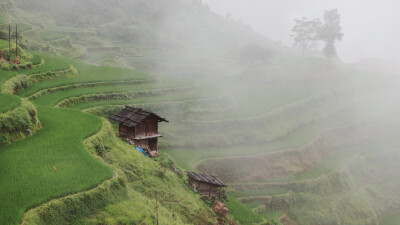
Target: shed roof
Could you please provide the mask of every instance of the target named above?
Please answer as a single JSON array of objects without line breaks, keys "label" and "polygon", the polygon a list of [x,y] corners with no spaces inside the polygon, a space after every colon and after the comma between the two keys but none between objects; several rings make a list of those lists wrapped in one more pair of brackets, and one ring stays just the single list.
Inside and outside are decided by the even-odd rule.
[{"label": "shed roof", "polygon": [[227,185],[226,185],[218,178],[216,176],[203,173],[198,173],[187,171],[186,170],[187,175],[197,181],[211,184],[224,187],[227,187]]},{"label": "shed roof", "polygon": [[143,120],[144,120],[149,117],[153,117],[157,118],[159,122],[170,122],[164,118],[163,118],[152,112],[144,110],[140,108],[131,107],[129,106],[125,106],[125,108],[118,113],[113,116],[109,117],[110,119],[115,121],[125,126],[130,127],[134,127],[143,122]]}]

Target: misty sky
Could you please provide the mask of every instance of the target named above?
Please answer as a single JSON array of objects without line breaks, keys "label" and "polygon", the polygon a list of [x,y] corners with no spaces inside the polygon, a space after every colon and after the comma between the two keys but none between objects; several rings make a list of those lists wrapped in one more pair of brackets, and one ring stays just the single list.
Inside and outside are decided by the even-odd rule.
[{"label": "misty sky", "polygon": [[286,45],[292,45],[293,43],[290,37],[291,29],[294,24],[293,19],[305,16],[308,18],[322,18],[324,10],[329,9],[337,8],[341,16],[344,37],[343,41],[337,44],[338,53],[340,58],[347,62],[352,62],[364,57],[384,58],[392,60],[400,63],[400,1],[392,0],[281,0],[206,0],[211,9],[219,14],[226,15],[229,11],[234,19],[241,19],[246,24],[252,26],[254,30],[274,40],[280,41]]}]

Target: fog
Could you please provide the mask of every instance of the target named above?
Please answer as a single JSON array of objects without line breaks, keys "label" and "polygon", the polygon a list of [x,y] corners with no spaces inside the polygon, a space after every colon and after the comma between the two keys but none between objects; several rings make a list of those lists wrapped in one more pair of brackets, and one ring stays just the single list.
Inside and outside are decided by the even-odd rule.
[{"label": "fog", "polygon": [[[29,15],[20,21],[31,25],[34,32],[26,32],[27,48],[87,62],[96,65],[96,69],[107,70],[111,67],[126,67],[156,77],[153,81],[133,86],[123,80],[124,90],[113,89],[116,98],[104,100],[108,96],[99,90],[83,89],[82,93],[104,95],[104,99],[94,97],[83,110],[105,117],[111,116],[125,105],[145,108],[166,118],[171,122],[160,125],[160,151],[171,157],[177,167],[216,175],[229,184],[229,195],[239,199],[260,215],[280,211],[282,224],[292,225],[291,218],[300,225],[317,224],[375,224],[389,212],[400,212],[400,166],[398,162],[400,158],[400,106],[398,102],[400,79],[398,67],[393,66],[390,62],[400,63],[400,17],[398,13],[400,2],[392,0],[383,3],[378,1],[277,0],[208,0],[206,5],[203,0],[72,0],[68,1],[40,0],[16,0],[18,7]],[[305,55],[295,48],[291,37],[294,20],[304,17],[323,20],[324,11],[336,8],[341,16],[340,25],[344,34],[343,39],[332,44],[337,49],[338,57],[321,51],[325,44],[321,41],[316,51],[309,51]],[[63,38],[45,42],[43,37],[52,34],[63,34]],[[130,92],[137,92],[133,99],[126,91],[128,86]],[[90,71],[83,71],[78,78],[86,76]],[[70,99],[76,96],[65,96]]]},{"label": "fog", "polygon": [[291,46],[293,42],[290,37],[291,29],[294,24],[293,20],[304,16],[309,19],[314,18],[321,18],[324,10],[337,8],[341,16],[342,31],[345,34],[343,40],[337,44],[338,55],[343,60],[349,62],[359,61],[362,58],[381,58],[400,62],[400,17],[398,11],[400,7],[400,2],[395,0],[387,0],[383,1],[373,0],[308,0],[304,1],[292,0],[284,0],[280,1],[268,0],[250,0],[246,1],[236,0],[206,0],[212,11],[225,16],[228,12],[236,20],[240,20],[254,28],[254,30],[272,39],[280,41],[284,44]]}]

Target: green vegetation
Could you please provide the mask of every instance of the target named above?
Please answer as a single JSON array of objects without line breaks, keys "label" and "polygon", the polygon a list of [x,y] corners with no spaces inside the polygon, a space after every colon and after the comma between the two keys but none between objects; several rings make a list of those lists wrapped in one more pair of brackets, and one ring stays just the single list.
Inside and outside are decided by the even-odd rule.
[{"label": "green vegetation", "polygon": [[35,104],[39,104],[54,105],[63,100],[73,97],[77,97],[92,94],[119,93],[125,93],[134,90],[134,92],[137,92],[149,90],[161,90],[171,88],[177,88],[179,91],[179,87],[190,87],[191,82],[186,82],[181,80],[164,78],[159,81],[155,82],[144,83],[134,84],[121,84],[109,85],[101,86],[87,87],[83,89],[79,88],[75,88],[68,90],[55,92],[41,97],[35,100]]},{"label": "green vegetation", "polygon": [[[35,104],[53,106],[58,103],[67,102],[64,106],[81,109],[107,117],[111,112],[115,112],[125,104],[131,104],[153,110],[167,117],[175,123],[160,127],[165,138],[160,145],[170,148],[181,145],[180,140],[183,144],[195,141],[203,141],[195,134],[208,133],[212,135],[218,131],[242,126],[249,121],[253,124],[266,124],[256,126],[261,131],[266,131],[266,135],[280,132],[284,135],[267,143],[261,143],[244,147],[239,145],[223,148],[206,146],[194,149],[174,149],[167,152],[181,168],[192,169],[204,160],[216,158],[259,154],[269,152],[274,153],[304,145],[322,132],[331,128],[347,126],[374,115],[370,112],[360,113],[355,120],[352,106],[355,102],[350,98],[352,91],[346,88],[335,89],[336,86],[341,86],[343,82],[331,83],[308,92],[303,92],[295,86],[280,86],[275,89],[271,86],[270,91],[262,91],[262,85],[242,81],[240,85],[234,86],[239,80],[230,79],[229,89],[221,90],[217,88],[221,80],[211,85],[212,80],[197,81],[166,77],[157,79],[144,73],[123,69],[116,69],[87,65],[74,61],[64,61],[66,65],[75,65],[80,75],[73,77],[60,77],[35,83],[19,92],[20,96],[31,96]],[[112,224],[145,221],[152,222],[152,215],[147,212],[152,208],[139,209],[140,204],[152,205],[155,195],[141,186],[133,186],[120,183],[121,191],[116,195],[112,195],[88,208],[82,208],[82,197],[73,194],[76,210],[84,212],[85,220],[80,216],[71,218],[66,214],[60,214],[65,206],[64,200],[53,200],[56,204],[34,209],[26,221],[34,224],[44,220],[51,221],[44,224],[59,223],[57,218],[68,218],[83,224],[104,223]],[[292,177],[284,177],[267,182],[302,182],[323,177],[331,179],[329,175],[342,166],[338,163],[357,155],[353,148],[350,152],[340,151],[324,156],[322,160],[304,173],[299,173]],[[275,220],[282,216],[282,211],[278,208],[274,211],[253,207],[254,212],[236,199],[229,207],[233,216],[243,224],[253,224],[245,219],[252,213],[259,216],[257,222]],[[246,189],[230,193],[231,197],[239,197],[278,196],[294,191],[289,185],[275,188]],[[122,161],[120,158],[114,160],[109,149],[121,149],[114,139],[112,143],[106,144],[102,141],[97,144],[98,150],[93,147],[92,153],[101,155],[105,161],[111,164]],[[156,94],[138,96],[134,99],[120,98],[106,99],[101,96],[122,95],[141,91],[161,91]],[[300,216],[303,212],[292,205],[290,216],[303,224],[313,221],[319,221],[317,217],[307,220]],[[257,96],[267,98],[270,103],[259,106],[257,101],[247,101],[239,106],[246,98],[253,99]],[[166,223],[174,221],[169,206],[160,211],[165,215],[163,219]],[[277,125],[285,124],[285,127],[277,127],[265,130],[273,124],[275,112],[281,120]],[[273,99],[284,94],[284,89],[291,89],[285,99],[280,102]],[[44,213],[50,207],[62,207],[53,210],[61,212],[50,215]],[[176,180],[164,186],[165,191],[171,187],[181,190],[179,185],[174,187]],[[141,203],[134,204],[130,201],[121,201],[121,198],[140,199]],[[129,181],[132,171],[125,171],[121,178]],[[247,87],[252,90],[244,96],[240,95],[241,88]],[[217,147],[233,139],[221,140],[215,139]],[[181,210],[179,221],[187,221],[186,214]],[[294,115],[302,117],[298,127],[288,126],[298,122]],[[234,210],[243,207],[247,210],[242,215]],[[217,130],[203,129],[210,125],[215,126]],[[331,102],[335,101],[335,105],[321,104],[325,101]],[[380,90],[372,90],[370,95],[376,95]],[[34,77],[34,73],[28,72],[27,78]],[[326,87],[330,88],[334,91],[323,92]],[[124,168],[128,165],[119,165],[118,168]],[[337,197],[332,190],[332,199]],[[320,197],[312,196],[317,202]],[[145,219],[136,217],[143,214]],[[163,180],[158,186],[165,185]],[[107,74],[116,74],[113,78]],[[311,105],[317,109],[308,109]],[[158,183],[157,178],[151,182]],[[172,88],[173,92],[165,91]],[[325,214],[321,211],[322,219]],[[191,90],[184,90],[187,86]],[[181,189],[185,193],[189,190]],[[105,193],[110,193],[108,188]],[[261,140],[266,136],[260,136]],[[93,216],[99,212],[99,216]],[[175,139],[178,135],[180,139]]]},{"label": "green vegetation", "polygon": [[[399,208],[398,155],[393,151],[399,147],[398,135],[398,85],[396,77],[355,71],[348,65],[315,57],[297,57],[289,50],[253,33],[248,28],[209,13],[208,8],[196,1],[174,1],[166,6],[162,1],[122,0],[124,7],[94,0],[89,13],[82,7],[70,7],[82,3],[78,0],[62,1],[21,0],[8,5],[10,21],[17,21],[25,39],[21,44],[32,50],[45,50],[48,54],[31,51],[24,52],[23,66],[6,66],[1,70],[0,83],[3,93],[15,94],[22,98],[0,94],[0,107],[0,136],[6,142],[17,141],[0,147],[0,179],[6,181],[0,184],[0,223],[18,224],[26,211],[25,224],[153,224],[157,197],[161,224],[216,224],[215,214],[186,186],[185,181],[170,170],[173,163],[170,156],[179,168],[217,174],[229,185],[229,210],[241,224],[264,224],[272,220],[294,221],[298,224],[374,224],[394,208]],[[101,131],[89,138],[101,128],[98,116],[107,117],[121,109],[126,104],[142,107],[168,118],[170,124],[160,124],[160,132],[164,137],[160,142],[161,158],[153,160],[146,158],[116,136],[109,122],[103,119]],[[39,107],[39,116],[44,127],[35,133],[40,127],[35,106]],[[8,42],[0,40],[0,48],[8,48]],[[395,221],[398,217],[387,214],[387,221]],[[166,25],[155,28],[154,23]],[[0,24],[6,17],[0,15]],[[156,72],[157,77],[147,72]],[[89,115],[78,110],[98,115]]]},{"label": "green vegetation", "polygon": [[[171,170],[172,162],[163,155],[155,160],[147,158],[136,150],[130,145],[121,140],[113,134],[115,132],[108,121],[103,120],[103,126],[99,133],[85,140],[85,144],[91,153],[101,155],[102,159],[115,171],[115,177],[90,191],[80,193],[51,201],[39,207],[32,209],[27,213],[26,224],[110,224],[129,224],[142,223],[153,224],[155,219],[156,197],[158,202],[158,212],[160,224],[216,224],[213,213],[200,199],[199,195],[194,194],[192,190],[188,188],[183,179],[179,177]],[[75,211],[79,210],[80,214],[70,215]],[[100,153],[98,149],[107,149]]]},{"label": "green vegetation", "polygon": [[[197,87],[190,90],[185,90],[182,92],[171,93],[165,92],[158,96],[137,97],[133,99],[127,100],[111,100],[88,102],[71,106],[71,108],[81,109],[85,109],[90,108],[98,109],[102,106],[120,105],[121,106],[126,104],[131,105],[136,105],[139,107],[149,107],[149,105],[157,106],[161,107],[168,108],[166,105],[191,104],[189,103],[197,102],[213,100],[215,98],[214,94],[218,94],[218,90],[213,91],[213,90],[207,89],[207,91],[199,87]],[[173,106],[169,107],[172,108]]]},{"label": "green vegetation", "polygon": [[48,72],[60,71],[64,70],[69,69],[71,64],[67,60],[55,57],[50,56],[42,53],[34,52],[33,53],[35,61],[38,61],[39,58],[44,59],[45,63],[36,67],[19,69],[18,71],[1,71],[2,75],[0,77],[0,89],[6,80],[7,80],[19,74],[20,75],[24,74],[28,76],[33,75],[40,74],[44,74]]},{"label": "green vegetation", "polygon": [[[38,113],[43,128],[32,136],[14,143],[1,146],[0,153],[3,165],[1,179],[14,181],[3,185],[0,199],[8,208],[0,213],[0,221],[13,224],[19,222],[25,210],[30,209],[25,220],[25,224],[64,224],[71,223],[88,224],[101,222],[111,224],[144,222],[152,222],[154,218],[152,211],[155,207],[154,196],[159,195],[159,207],[160,221],[165,223],[184,224],[195,221],[199,224],[215,224],[215,216],[203,202],[187,188],[185,182],[170,170],[171,161],[163,155],[156,163],[138,153],[134,149],[117,138],[108,122],[103,121],[103,128],[99,133],[85,141],[86,148],[91,152],[92,156],[83,148],[82,140],[99,130],[101,122],[98,118],[75,110],[57,109],[41,106]],[[171,78],[156,79],[144,73],[123,69],[101,68],[78,63],[78,77],[52,75],[62,72],[65,67],[75,62],[57,58],[53,59],[44,54],[34,53],[37,62],[44,60],[44,64],[34,68],[7,74],[9,79],[2,83],[3,91],[11,90],[23,96],[35,92],[35,103],[39,105],[53,105],[59,101],[83,94],[105,93],[117,90],[122,92],[131,90],[142,91],[177,90],[166,95],[180,95],[185,87],[187,89],[193,86],[193,81]],[[112,170],[118,178],[105,181],[102,185],[96,186],[106,179],[111,178]],[[73,210],[83,212],[71,218],[71,214]],[[92,155],[99,155],[103,160],[94,159]],[[35,207],[48,200],[52,201],[39,207]],[[104,216],[92,217],[93,213],[99,213]],[[19,130],[25,130],[15,125],[9,125]],[[90,188],[95,188],[86,192],[76,193]],[[178,207],[172,202],[181,201]],[[12,167],[7,166],[6,162],[12,162]],[[149,185],[157,187],[150,191]],[[204,216],[197,218],[199,212]],[[22,163],[28,159],[30,163]],[[110,78],[109,74],[116,74]],[[23,121],[17,117],[16,121]],[[104,161],[110,165],[105,166]],[[147,205],[147,209],[142,206]]]},{"label": "green vegetation", "polygon": [[310,50],[315,46],[317,41],[325,41],[325,46],[323,50],[324,53],[327,58],[333,58],[337,56],[335,45],[336,40],[341,41],[344,35],[341,31],[340,16],[337,9],[327,10],[324,13],[324,24],[318,19],[307,20],[306,17],[302,17],[302,19],[295,19],[296,25],[292,28],[295,44],[301,48],[303,56],[306,50]]},{"label": "green vegetation", "polygon": [[4,113],[13,109],[21,104],[21,99],[16,96],[4,94],[0,93],[0,113]]},{"label": "green vegetation", "polygon": [[7,17],[4,15],[0,15],[0,24],[3,24],[7,21]]},{"label": "green vegetation", "polygon": [[256,223],[260,223],[263,219],[260,215],[256,214],[250,209],[248,208],[238,200],[232,197],[228,197],[228,201],[226,204],[230,211],[230,215],[231,214],[234,216],[235,220],[239,221],[242,225],[251,225]]},{"label": "green vegetation", "polygon": [[394,212],[387,213],[384,215],[382,217],[379,222],[379,224],[386,225],[397,225],[399,223],[400,219],[400,213],[398,211],[394,211]]},{"label": "green vegetation", "polygon": [[[47,58],[43,57],[45,61],[45,65],[42,67],[38,67],[46,71],[63,70],[69,67],[72,63],[79,73],[77,77],[70,79],[59,79],[46,81],[34,84],[30,88],[23,91],[18,94],[21,96],[26,97],[31,95],[41,90],[42,90],[54,87],[81,83],[96,82],[117,81],[140,80],[155,78],[154,77],[144,72],[136,71],[127,69],[113,68],[101,67],[90,65],[80,62],[72,61],[68,61],[64,59],[57,58],[56,57],[57,61],[54,60],[49,62]],[[45,67],[47,65],[49,67]]]},{"label": "green vegetation", "polygon": [[[51,201],[50,203],[44,204],[27,212],[24,220],[25,224],[73,224],[82,219],[82,216],[89,216],[94,213],[99,209],[113,203],[124,200],[127,196],[127,189],[124,178],[114,178],[106,181],[94,189],[81,193],[70,195],[66,197]],[[77,211],[81,212],[79,214],[73,213]]]},{"label": "green vegetation", "polygon": [[44,41],[52,41],[66,37],[64,34],[57,33],[55,32],[40,32],[39,35]]},{"label": "green vegetation", "polygon": [[[9,47],[9,42],[5,40],[1,40],[0,38],[0,49],[5,49]],[[11,47],[15,47],[14,43],[13,42]]]},{"label": "green vegetation", "polygon": [[[263,217],[269,221],[274,221],[279,221],[279,219],[283,214],[283,212],[281,211],[266,211],[260,215],[264,216]],[[277,223],[276,225],[281,224],[278,222]]]},{"label": "green vegetation", "polygon": [[18,32],[23,32],[28,31],[32,29],[32,26],[28,24],[17,24],[18,26]]},{"label": "green vegetation", "polygon": [[1,147],[0,154],[1,180],[6,181],[1,183],[0,194],[0,208],[2,209],[0,215],[0,222],[8,224],[15,224],[19,222],[23,215],[24,211],[52,198],[63,196],[90,188],[111,177],[112,173],[110,168],[101,164],[90,155],[84,148],[82,141],[99,130],[101,126],[101,121],[96,117],[75,111],[55,109],[43,107],[39,107],[38,112],[43,128],[33,136],[12,144],[6,145]]},{"label": "green vegetation", "polygon": [[20,106],[17,107],[12,110],[8,111],[4,113],[0,114],[0,148],[3,144],[25,137],[23,136],[31,135],[41,126],[37,117],[37,112],[35,106],[31,103],[23,100]]},{"label": "green vegetation", "polygon": [[[227,148],[211,148],[189,149],[173,149],[166,151],[176,162],[177,164],[186,169],[190,170],[194,169],[196,165],[203,160],[213,158],[218,158],[238,156],[247,155],[247,156],[276,151],[279,151],[301,147],[306,144],[320,133],[327,129],[334,127],[341,127],[354,121],[354,115],[351,111],[338,115],[331,119],[327,119],[319,122],[320,123],[312,123],[305,125],[301,128],[294,131],[284,138],[267,144],[243,147],[241,146],[235,146]],[[362,120],[363,116],[357,119]]]},{"label": "green vegetation", "polygon": [[5,82],[3,83],[2,90],[3,93],[14,94],[16,94],[36,83],[47,80],[52,80],[56,79],[74,77],[78,75],[78,73],[76,69],[72,66],[70,66],[70,68],[65,70],[53,71],[31,75],[30,76],[22,75],[18,75],[11,78]]},{"label": "green vegetation", "polygon": [[352,148],[348,148],[341,150],[340,150],[329,155],[323,160],[315,166],[310,170],[304,173],[299,174],[289,179],[289,180],[294,181],[298,181],[310,179],[317,178],[325,174],[331,173],[335,171],[336,170],[340,169],[340,166],[341,162],[360,153],[360,151],[368,149],[368,145],[363,144],[362,147]]},{"label": "green vegetation", "polygon": [[268,189],[257,190],[253,190],[237,191],[228,193],[230,197],[231,196],[237,198],[245,197],[258,196],[265,196],[278,195],[285,194],[289,191],[288,190],[284,188],[278,189],[270,188]]}]

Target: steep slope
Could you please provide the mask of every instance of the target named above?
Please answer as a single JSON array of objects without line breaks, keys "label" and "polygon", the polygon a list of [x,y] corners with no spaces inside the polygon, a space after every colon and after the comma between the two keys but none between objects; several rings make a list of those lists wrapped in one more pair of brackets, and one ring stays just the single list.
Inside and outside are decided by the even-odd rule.
[{"label": "steep slope", "polygon": [[[67,60],[41,55],[46,63],[35,69],[17,72],[9,71],[0,76],[0,83],[5,82],[8,92],[30,100],[40,108],[49,109],[56,105],[65,113],[70,112],[67,107],[106,117],[119,110],[126,104],[133,105],[160,113],[172,122],[160,128],[165,137],[159,145],[184,169],[195,169],[216,174],[230,183],[230,198],[236,197],[250,209],[245,210],[241,202],[232,199],[230,206],[243,223],[256,212],[255,220],[247,220],[250,224],[271,218],[278,219],[285,224],[375,224],[399,209],[398,172],[396,163],[398,145],[398,77],[356,70],[348,65],[319,58],[307,57],[300,58],[278,45],[255,34],[248,28],[210,13],[206,6],[196,1],[173,0],[163,1],[126,0],[104,1],[86,0],[82,1],[17,0],[2,2],[1,9],[8,15],[1,20],[20,24],[23,29],[24,45],[29,48],[82,59],[100,66],[88,65],[76,60]],[[179,178],[169,170],[171,162],[163,158],[159,164],[148,160],[113,136],[108,122],[103,120],[103,136],[88,147],[113,169],[114,178],[89,191],[54,200],[28,212],[25,223],[39,224],[76,223],[97,224],[152,223],[156,209],[155,198],[160,203],[159,214],[163,223],[214,223],[215,219],[209,209],[190,193]],[[109,67],[133,67],[156,72],[165,75],[161,78],[137,71]],[[35,80],[29,76],[41,78],[44,71],[51,71],[49,78],[24,86],[18,81]],[[56,76],[53,70],[72,71],[71,64],[79,71],[72,76]],[[189,80],[166,77],[165,74],[197,78]],[[196,209],[203,221],[194,215],[192,209]],[[36,73],[43,67],[42,75]],[[163,189],[154,188],[153,183]]]},{"label": "steep slope", "polygon": [[[111,66],[132,66],[139,69],[144,69],[166,74],[190,76],[223,75],[234,74],[242,70],[242,65],[237,65],[247,63],[251,57],[246,57],[247,52],[255,56],[256,60],[265,59],[272,55],[280,52],[283,48],[271,41],[254,33],[250,28],[211,13],[207,7],[197,0],[183,1],[184,0],[152,1],[137,0],[131,1],[124,0],[112,1],[95,1],[91,0],[79,1],[16,0],[11,4],[10,17],[10,23],[28,24],[32,29],[24,33],[27,47],[34,49],[41,49],[63,55],[68,55],[83,58],[93,63]],[[250,46],[260,47],[255,53]]]},{"label": "steep slope", "polygon": [[115,137],[111,124],[103,119],[103,127],[99,133],[85,141],[86,147],[94,154],[100,155],[114,171],[114,175],[112,179],[91,190],[51,201],[28,212],[25,219],[25,224],[139,224],[153,224],[158,216],[159,222],[163,224],[216,224],[215,215],[200,199],[200,195],[196,195],[185,185],[184,180],[171,170],[172,162],[163,156],[155,161],[134,150],[133,147]]},{"label": "steep slope", "polygon": [[[160,79],[146,73],[125,69],[102,68],[71,60],[53,57],[40,53],[32,53],[35,57],[39,57],[43,63],[32,68],[21,68],[15,71],[0,70],[3,78],[0,83],[4,91],[20,95],[22,99],[14,95],[1,94],[4,113],[0,113],[0,137],[7,137],[14,133],[18,134],[28,128],[37,129],[43,126],[38,132],[29,131],[30,136],[20,140],[12,139],[13,143],[0,143],[0,177],[2,181],[0,186],[0,224],[19,224],[21,220],[25,224],[60,224],[83,223],[92,224],[105,223],[110,224],[133,223],[151,224],[156,217],[154,211],[157,207],[160,223],[189,224],[215,224],[217,217],[201,199],[186,186],[184,179],[172,172],[172,162],[164,157],[155,162],[139,153],[131,146],[118,139],[110,123],[95,116],[75,110],[55,107],[51,99],[46,99],[36,106],[28,100],[67,90],[79,90],[78,94],[107,93],[106,88],[110,91],[122,89],[129,90],[136,89],[143,97],[163,94],[169,91],[177,92],[186,91],[176,86],[183,84],[191,86],[191,81],[175,79],[159,81]],[[70,70],[64,68],[72,68],[73,75],[68,75]],[[32,128],[23,123],[32,124]],[[97,132],[99,134],[86,139]],[[69,97],[64,95],[60,100]],[[85,146],[81,145],[85,138]]]}]

